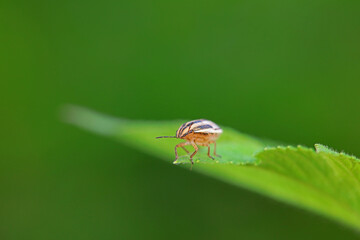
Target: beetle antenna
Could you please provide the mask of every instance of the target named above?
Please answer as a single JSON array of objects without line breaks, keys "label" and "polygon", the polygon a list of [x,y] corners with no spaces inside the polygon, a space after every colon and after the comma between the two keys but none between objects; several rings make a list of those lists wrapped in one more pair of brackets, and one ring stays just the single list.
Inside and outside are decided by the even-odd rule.
[{"label": "beetle antenna", "polygon": [[156,137],[156,139],[161,138],[176,138],[176,136],[158,136],[160,137]]}]

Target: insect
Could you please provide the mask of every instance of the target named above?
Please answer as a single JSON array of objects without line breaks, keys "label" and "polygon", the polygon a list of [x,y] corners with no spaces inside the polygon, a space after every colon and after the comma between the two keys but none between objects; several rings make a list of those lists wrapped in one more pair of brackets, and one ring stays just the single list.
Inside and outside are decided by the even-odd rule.
[{"label": "insect", "polygon": [[215,158],[210,155],[210,144],[213,143],[214,145],[214,150],[213,155],[220,157],[222,156],[216,154],[216,141],[222,132],[223,132],[221,128],[213,122],[208,120],[202,119],[198,120],[194,120],[184,123],[180,127],[176,132],[176,136],[161,136],[156,138],[177,138],[186,140],[186,142],[179,143],[175,147],[175,162],[178,158],[177,148],[182,147],[188,154],[189,152],[184,146],[188,145],[192,145],[194,147],[195,151],[191,154],[190,158],[191,164],[194,164],[193,159],[194,156],[199,150],[198,146],[208,146],[208,157],[214,160]]}]

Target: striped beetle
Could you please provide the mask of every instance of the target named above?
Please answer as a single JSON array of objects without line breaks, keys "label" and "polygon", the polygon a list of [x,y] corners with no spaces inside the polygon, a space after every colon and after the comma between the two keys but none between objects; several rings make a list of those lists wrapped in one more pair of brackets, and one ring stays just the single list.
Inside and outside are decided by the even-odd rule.
[{"label": "striped beetle", "polygon": [[214,155],[220,157],[222,156],[216,154],[216,141],[219,136],[223,132],[221,128],[213,122],[208,120],[202,119],[197,120],[193,120],[185,123],[180,126],[180,127],[177,131],[175,136],[161,136],[156,138],[177,138],[186,140],[186,142],[179,143],[175,147],[175,157],[176,155],[175,162],[178,158],[177,147],[181,147],[188,153],[190,152],[183,146],[187,145],[191,145],[194,147],[195,151],[191,154],[190,159],[192,165],[193,163],[193,156],[197,153],[199,149],[197,145],[204,146],[208,146],[208,157],[214,160],[214,158],[210,154],[210,144],[214,142]]}]

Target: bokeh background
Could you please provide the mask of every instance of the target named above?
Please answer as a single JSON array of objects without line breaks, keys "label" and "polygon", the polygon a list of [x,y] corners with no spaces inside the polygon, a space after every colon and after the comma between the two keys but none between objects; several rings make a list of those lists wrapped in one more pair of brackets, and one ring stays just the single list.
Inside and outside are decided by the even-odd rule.
[{"label": "bokeh background", "polygon": [[156,120],[208,118],[222,125],[230,126],[251,135],[309,146],[319,142],[340,150],[360,156],[359,142],[360,130],[359,92],[360,82],[360,1],[308,0],[297,1],[271,0],[203,1],[89,0],[42,1],[38,0],[10,1],[0,2],[0,106],[1,110],[0,171],[0,238],[5,240],[16,239],[270,239],[358,239],[360,235],[354,231],[318,216],[169,164],[114,142],[62,123],[59,118],[59,109],[66,103],[77,104],[119,117]]}]

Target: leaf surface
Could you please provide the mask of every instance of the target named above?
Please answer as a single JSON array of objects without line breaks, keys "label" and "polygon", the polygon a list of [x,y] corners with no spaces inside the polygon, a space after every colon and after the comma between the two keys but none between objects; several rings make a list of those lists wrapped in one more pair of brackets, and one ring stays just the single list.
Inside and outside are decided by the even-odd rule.
[{"label": "leaf surface", "polygon": [[[230,128],[222,126],[224,132],[217,142],[217,152],[223,157],[213,160],[207,157],[207,147],[200,147],[200,152],[194,156],[195,165],[192,170],[234,185],[245,188],[278,200],[315,212],[356,229],[360,229],[360,172],[359,161],[356,157],[334,151],[323,145],[315,144],[316,149],[299,146],[295,147],[287,146],[280,146],[276,141],[263,140],[244,134]],[[162,159],[170,163],[174,162],[174,146],[184,140],[174,139],[154,139],[158,136],[174,135],[179,126],[186,121],[135,121],[116,118],[108,116],[78,106],[70,106],[65,108],[63,114],[65,121],[95,133],[112,137],[134,148]],[[175,162],[183,167],[190,168],[189,154],[179,148],[179,159]],[[186,146],[190,153],[194,150],[190,146]]]}]

